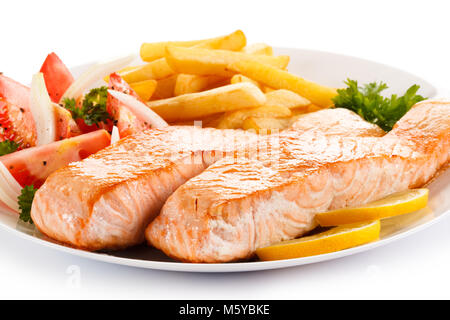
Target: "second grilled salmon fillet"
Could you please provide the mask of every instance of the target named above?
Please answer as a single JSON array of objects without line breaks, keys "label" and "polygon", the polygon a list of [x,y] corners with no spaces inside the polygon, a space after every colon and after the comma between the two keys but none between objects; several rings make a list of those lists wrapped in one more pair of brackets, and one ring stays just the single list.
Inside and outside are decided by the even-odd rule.
[{"label": "second grilled salmon fillet", "polygon": [[357,206],[409,188],[420,187],[430,180],[439,169],[448,163],[450,156],[450,102],[428,101],[417,104],[400,120],[391,132],[382,137],[351,137],[339,135],[325,135],[312,132],[299,132],[294,129],[283,132],[276,147],[278,160],[273,161],[274,150],[267,159],[223,158],[176,190],[168,199],[157,218],[152,222],[146,231],[146,237],[150,244],[162,250],[168,255],[180,260],[192,262],[226,262],[250,257],[259,248],[284,240],[296,238],[315,226],[314,217],[316,213],[348,206]]},{"label": "second grilled salmon fillet", "polygon": [[[52,238],[70,245],[88,250],[117,249],[134,245],[143,241],[145,228],[159,212],[165,201],[175,190],[189,179],[195,177],[219,159],[232,154],[234,158],[240,154],[251,154],[259,139],[264,140],[263,146],[271,145],[271,140],[239,130],[227,130],[205,129],[183,126],[185,127],[171,127],[161,130],[154,129],[130,136],[84,160],[70,165],[54,173],[36,194],[32,208],[32,218],[40,231]],[[376,126],[366,122],[357,115],[345,109],[330,109],[307,115],[299,120],[295,125],[296,132],[320,132],[325,135],[342,134],[348,136],[380,136],[385,133]]]}]

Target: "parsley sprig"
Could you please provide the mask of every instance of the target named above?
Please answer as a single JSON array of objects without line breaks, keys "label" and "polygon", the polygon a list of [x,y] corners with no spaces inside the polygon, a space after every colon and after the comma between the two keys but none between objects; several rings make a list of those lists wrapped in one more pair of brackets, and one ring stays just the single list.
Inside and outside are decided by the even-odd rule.
[{"label": "parsley sprig", "polygon": [[367,121],[377,125],[386,131],[390,131],[395,124],[405,113],[409,111],[412,106],[418,102],[427,99],[416,94],[420,87],[417,84],[410,87],[403,96],[398,96],[394,94],[389,98],[381,96],[381,92],[389,87],[383,82],[377,83],[375,82],[366,84],[362,87],[358,87],[358,82],[354,80],[348,79],[345,83],[348,87],[344,89],[337,89],[338,95],[332,99],[336,107],[346,108],[355,112]]},{"label": "parsley sprig", "polygon": [[106,107],[108,93],[107,92],[107,87],[103,86],[102,87],[93,89],[85,95],[81,108],[76,105],[76,100],[72,98],[70,99],[66,97],[63,101],[63,106],[71,112],[74,119],[82,119],[88,125],[95,125],[99,126],[100,123],[105,122],[109,119],[111,119]]},{"label": "parsley sprig", "polygon": [[35,194],[37,190],[33,185],[29,186],[25,186],[21,191],[21,195],[19,195],[18,200],[19,207],[20,213],[19,219],[25,222],[27,222],[33,224],[33,222],[31,216],[31,210],[32,204]]},{"label": "parsley sprig", "polygon": [[19,146],[19,144],[13,141],[9,140],[5,140],[5,141],[0,142],[0,156],[1,156],[12,153],[18,150]]}]

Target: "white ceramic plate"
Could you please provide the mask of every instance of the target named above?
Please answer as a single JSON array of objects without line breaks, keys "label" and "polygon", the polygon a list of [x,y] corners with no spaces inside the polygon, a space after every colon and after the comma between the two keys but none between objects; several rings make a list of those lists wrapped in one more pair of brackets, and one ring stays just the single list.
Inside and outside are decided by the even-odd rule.
[{"label": "white ceramic plate", "polygon": [[[6,212],[0,212],[0,227],[4,230],[29,240],[61,251],[70,254],[105,262],[152,269],[193,272],[237,272],[274,269],[301,265],[334,259],[365,251],[386,244],[414,233],[427,227],[436,222],[450,211],[450,170],[446,170],[429,185],[430,193],[429,208],[405,215],[382,221],[381,240],[361,246],[333,253],[304,258],[267,262],[256,261],[220,264],[193,264],[177,262],[169,258],[159,251],[144,245],[117,252],[103,253],[92,253],[66,247],[52,242],[29,225],[19,222],[16,215]],[[279,48],[276,53],[291,55],[291,61],[289,70],[306,78],[317,82],[336,87],[343,87],[343,80],[348,78],[355,79],[363,83],[374,81],[385,81],[390,87],[389,93],[393,92],[402,93],[412,84],[418,84],[422,87],[418,93],[431,98],[437,95],[436,89],[423,79],[403,71],[377,63],[352,57],[323,52],[308,50]],[[73,69],[74,75],[78,74],[89,65],[85,65]]]}]

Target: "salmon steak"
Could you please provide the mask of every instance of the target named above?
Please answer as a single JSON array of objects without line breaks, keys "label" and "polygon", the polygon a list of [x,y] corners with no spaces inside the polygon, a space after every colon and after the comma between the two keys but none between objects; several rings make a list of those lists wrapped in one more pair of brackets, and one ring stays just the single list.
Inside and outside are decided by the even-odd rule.
[{"label": "salmon steak", "polygon": [[420,186],[430,180],[439,168],[447,164],[449,155],[450,103],[429,101],[418,104],[404,116],[389,134],[346,109],[332,109],[320,111],[302,117],[290,128],[277,135],[262,136],[239,130],[219,130],[183,126],[154,129],[131,135],[96,154],[53,173],[36,193],[31,212],[33,220],[40,231],[50,237],[71,246],[87,250],[105,250],[126,248],[143,242],[145,237],[150,244],[179,260],[194,262],[227,262],[251,257],[257,248],[276,242],[300,236],[315,226],[314,214],[331,209],[363,204],[383,197],[391,193]]},{"label": "salmon steak", "polygon": [[247,133],[243,131],[206,129],[186,127],[168,127],[162,130],[154,129],[131,135],[87,158],[83,161],[75,162],[51,175],[36,193],[31,212],[34,223],[40,231],[53,239],[85,250],[118,249],[129,247],[143,242],[145,229],[149,223],[159,212],[166,199],[183,183],[202,172],[206,167],[233,151],[238,145],[252,144],[251,140],[256,140],[256,135]]},{"label": "salmon steak", "polygon": [[147,228],[146,237],[149,243],[172,257],[183,261],[205,263],[228,262],[251,257],[257,249],[280,241],[293,239],[302,235],[316,226],[314,217],[317,213],[350,206],[358,206],[384,197],[393,193],[422,186],[432,178],[439,169],[448,163],[450,140],[450,102],[428,102],[418,103],[398,122],[391,132],[381,137],[349,137],[341,130],[335,135],[323,135],[319,131],[302,133],[292,129],[281,133],[277,151],[271,150],[271,157],[263,158],[260,153],[257,159],[240,158],[236,159],[226,158],[218,161],[177,189],[164,204],[160,214]]}]

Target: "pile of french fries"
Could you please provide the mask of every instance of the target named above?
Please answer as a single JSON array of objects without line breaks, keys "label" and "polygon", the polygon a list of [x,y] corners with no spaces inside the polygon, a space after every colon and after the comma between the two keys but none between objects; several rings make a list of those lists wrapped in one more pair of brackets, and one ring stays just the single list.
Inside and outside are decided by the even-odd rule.
[{"label": "pile of french fries", "polygon": [[337,94],[336,89],[324,86],[304,79],[287,71],[290,56],[274,56],[272,47],[262,43],[247,45],[246,36],[239,30],[228,35],[210,39],[173,42],[143,43],[139,54],[145,63],[138,66],[131,66],[118,72],[148,105],[152,109],[172,125],[191,125],[196,121],[202,121],[203,126],[224,129],[252,129],[260,133],[287,127],[304,114],[333,106],[331,99]]}]

